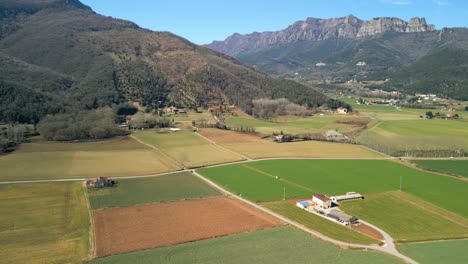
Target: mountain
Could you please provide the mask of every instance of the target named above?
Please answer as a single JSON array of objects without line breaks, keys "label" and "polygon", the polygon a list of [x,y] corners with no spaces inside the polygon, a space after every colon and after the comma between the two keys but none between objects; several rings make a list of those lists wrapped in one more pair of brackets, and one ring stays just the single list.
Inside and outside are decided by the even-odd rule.
[{"label": "mountain", "polygon": [[466,55],[468,50],[468,28],[445,28],[437,31],[433,25],[428,25],[424,18],[414,18],[407,22],[397,18],[377,18],[367,21],[363,21],[351,15],[343,18],[327,19],[310,18],[295,23],[286,29],[275,32],[254,33],[246,35],[235,34],[220,42],[214,42],[206,46],[234,57],[240,61],[273,75],[304,80],[320,81],[327,80],[342,82],[354,79],[363,80],[390,80],[379,88],[389,90],[397,90],[408,93],[429,92],[456,99],[468,100],[467,65]]},{"label": "mountain", "polygon": [[428,25],[425,18],[413,18],[408,22],[395,18],[384,17],[363,21],[352,15],[345,16],[347,17],[327,19],[308,18],[302,21],[297,21],[286,29],[274,32],[266,32],[260,33],[256,32],[246,35],[234,34],[223,41],[215,41],[205,46],[212,49],[234,57],[260,50],[265,49],[274,45],[282,45],[302,41],[320,41],[332,39],[355,39],[368,37],[390,32],[420,32],[435,31],[435,25]]},{"label": "mountain", "polygon": [[89,109],[116,104],[130,100],[154,108],[170,105],[193,107],[233,103],[247,111],[252,107],[252,99],[265,97],[272,98],[284,97],[297,104],[320,105],[330,102],[328,98],[312,89],[293,81],[271,77],[222,54],[194,44],[182,38],[167,32],[155,32],[142,28],[131,22],[98,15],[87,6],[76,0],[0,0],[0,100],[5,103],[0,104],[0,120],[7,121],[35,122],[48,113],[69,112],[78,109]]}]

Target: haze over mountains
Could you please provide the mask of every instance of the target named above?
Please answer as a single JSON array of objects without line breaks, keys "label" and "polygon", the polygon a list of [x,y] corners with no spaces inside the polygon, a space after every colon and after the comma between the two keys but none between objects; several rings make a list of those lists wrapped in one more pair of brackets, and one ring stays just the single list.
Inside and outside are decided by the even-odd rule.
[{"label": "haze over mountains", "polygon": [[286,29],[274,32],[255,33],[244,35],[234,34],[223,41],[216,41],[205,46],[234,57],[241,61],[273,75],[300,78],[304,80],[332,80],[345,81],[354,79],[371,80],[389,80],[382,88],[392,90],[401,90],[409,93],[420,92],[428,92],[458,99],[468,99],[468,63],[468,30],[464,28],[445,28],[437,31],[434,25],[428,24],[424,18],[413,18],[407,22],[397,18],[376,18],[366,21],[361,20],[351,15],[341,18],[323,19],[309,18],[294,23]]},{"label": "haze over mountains", "polygon": [[254,98],[286,98],[298,104],[319,105],[331,101],[323,95],[305,86],[289,80],[274,78],[207,48],[195,45],[184,39],[167,32],[155,32],[141,28],[132,22],[102,16],[95,13],[87,6],[76,0],[46,0],[42,1],[26,0],[17,1],[9,0],[0,0],[0,99],[2,103],[0,109],[0,119],[4,121],[36,122],[46,114],[65,112],[111,105],[131,100],[153,108],[163,107],[172,104],[189,107],[217,105],[233,103],[248,111]]}]

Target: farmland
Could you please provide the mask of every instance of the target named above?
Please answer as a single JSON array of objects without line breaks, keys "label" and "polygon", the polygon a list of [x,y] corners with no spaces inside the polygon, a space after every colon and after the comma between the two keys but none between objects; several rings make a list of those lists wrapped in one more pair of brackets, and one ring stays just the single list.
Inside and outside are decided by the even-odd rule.
[{"label": "farmland", "polygon": [[256,210],[228,197],[218,197],[185,201],[140,205],[129,207],[102,209],[94,211],[94,217],[96,228],[96,252],[98,256],[104,256],[144,249],[170,245],[242,232],[248,232],[280,225],[280,222]]},{"label": "farmland", "polygon": [[335,223],[316,215],[301,209],[288,202],[274,202],[272,203],[268,203],[262,204],[267,208],[282,215],[286,216],[290,219],[312,229],[316,230],[329,237],[339,240],[352,243],[363,244],[378,244],[379,241],[357,232],[351,229]]},{"label": "farmland", "polygon": [[231,131],[212,129],[202,129],[200,133],[226,148],[251,158],[289,157],[320,158],[379,158],[383,156],[375,152],[356,145],[314,141],[310,141],[286,143],[275,143],[268,140],[263,140],[253,135],[243,134]]},{"label": "farmland", "polygon": [[430,170],[446,173],[457,175],[465,177],[468,177],[468,160],[413,160],[412,162],[418,165],[419,167]]},{"label": "farmland", "polygon": [[88,189],[90,202],[92,209],[121,206],[127,206],[148,203],[198,198],[221,195],[215,190],[201,181],[201,180],[186,172],[172,174],[149,178],[130,179],[124,180],[118,180],[117,185],[111,188],[97,189]]},{"label": "farmland", "polygon": [[[411,203],[402,196],[395,193],[389,192],[383,193],[366,195],[366,199],[362,201],[354,201],[342,203],[341,208],[345,211],[371,223],[383,229],[387,232],[396,240],[400,242],[443,239],[452,238],[468,237],[468,221],[456,222],[446,218],[443,216],[451,214],[438,213],[419,206],[419,203]],[[385,208],[383,212],[382,208]]]},{"label": "farmland", "polygon": [[170,171],[177,169],[176,165],[162,155],[128,137],[122,137],[107,140],[88,142],[75,142],[71,143],[55,142],[49,142],[36,139],[31,143],[22,144],[18,150],[10,154],[0,156],[0,180],[30,180],[43,179],[95,177],[100,176],[125,176],[140,175]]},{"label": "farmland", "polygon": [[456,120],[435,120],[420,119],[416,120],[390,120],[384,121],[375,127],[361,134],[357,139],[358,142],[364,145],[394,156],[414,156],[441,157],[458,156],[463,155],[464,150],[468,149],[468,122]]},{"label": "farmland", "polygon": [[[286,198],[295,198],[308,197],[314,193],[324,193],[330,195],[341,194],[350,191],[354,191],[362,193],[369,193],[382,192],[399,189],[400,175],[403,179],[403,190],[424,200],[465,217],[468,217],[468,208],[465,203],[468,198],[467,188],[468,182],[457,179],[417,170],[392,161],[378,160],[268,160],[241,164],[230,165],[200,170],[200,173],[224,187],[253,201],[266,201],[279,200],[283,198],[283,187],[286,187]],[[279,176],[278,181],[274,176]]]},{"label": "farmland", "polygon": [[363,129],[365,129],[370,120],[368,117],[358,116],[336,115],[317,115],[310,117],[301,118],[293,117],[286,117],[273,121],[267,121],[253,118],[245,114],[240,116],[226,116],[225,121],[228,126],[233,128],[246,127],[255,128],[255,131],[267,135],[274,133],[279,133],[282,131],[289,134],[312,133],[322,133],[328,130],[337,130],[343,133],[352,135],[358,133]]},{"label": "farmland", "polygon": [[242,160],[243,157],[216,146],[192,132],[185,130],[173,133],[169,132],[158,132],[155,130],[148,130],[144,131],[141,131],[135,134],[139,139],[146,143],[154,146],[164,152],[179,163],[186,167],[192,167],[223,163]]},{"label": "farmland", "polygon": [[44,184],[18,185],[0,185],[0,249],[1,263],[79,263],[88,256],[89,242],[89,216],[83,191],[80,183],[42,183]]},{"label": "farmland", "polygon": [[169,263],[173,264],[192,263],[309,263],[373,263],[377,264],[392,263],[402,263],[393,257],[373,252],[343,250],[315,239],[310,236],[290,227],[279,227],[275,228],[246,233],[187,243],[172,246],[146,250],[119,255],[96,259],[90,262],[94,264],[144,263]]},{"label": "farmland", "polygon": [[448,263],[459,264],[466,263],[467,261],[466,249],[468,248],[468,240],[453,240],[451,241],[429,242],[422,243],[408,244],[401,245],[399,248],[403,253],[409,256],[417,261],[421,263],[433,264],[442,263]]}]

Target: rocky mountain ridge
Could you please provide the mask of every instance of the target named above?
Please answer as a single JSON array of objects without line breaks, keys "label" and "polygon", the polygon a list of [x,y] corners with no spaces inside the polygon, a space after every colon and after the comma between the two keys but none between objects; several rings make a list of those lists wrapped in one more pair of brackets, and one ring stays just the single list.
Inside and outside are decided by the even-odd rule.
[{"label": "rocky mountain ridge", "polygon": [[261,33],[257,32],[245,35],[235,33],[223,41],[215,41],[205,46],[220,52],[234,57],[257,50],[266,48],[273,45],[292,43],[298,41],[319,41],[331,39],[356,39],[370,37],[390,32],[412,33],[419,32],[435,31],[435,26],[427,23],[425,18],[414,17],[408,22],[398,18],[388,17],[380,17],[365,21],[351,15],[345,17],[326,19],[311,18],[301,21],[297,21],[286,29],[274,32],[265,32]]}]

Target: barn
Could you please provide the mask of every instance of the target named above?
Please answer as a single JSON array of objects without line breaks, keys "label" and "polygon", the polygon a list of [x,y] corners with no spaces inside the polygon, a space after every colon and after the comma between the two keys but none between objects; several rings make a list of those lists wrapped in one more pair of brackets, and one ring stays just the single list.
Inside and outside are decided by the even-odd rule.
[{"label": "barn", "polygon": [[347,201],[354,200],[364,199],[364,195],[363,197],[361,194],[354,192],[348,192],[344,195],[333,196],[329,198],[331,198],[331,199],[334,203],[338,203],[343,201]]}]

